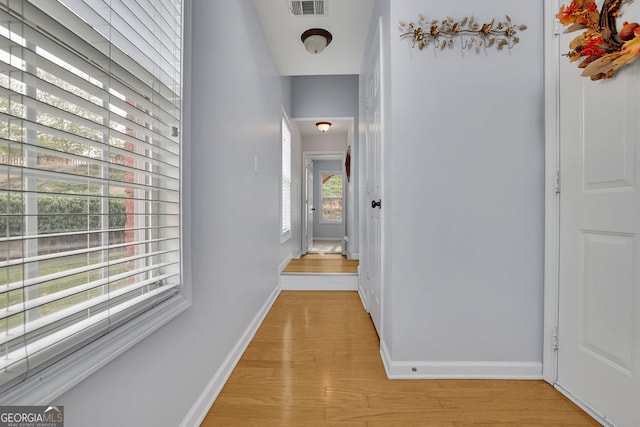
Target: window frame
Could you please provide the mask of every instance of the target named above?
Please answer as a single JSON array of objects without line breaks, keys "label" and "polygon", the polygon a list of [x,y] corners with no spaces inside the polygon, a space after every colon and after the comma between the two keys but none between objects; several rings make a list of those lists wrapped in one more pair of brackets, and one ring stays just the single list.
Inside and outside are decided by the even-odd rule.
[{"label": "window frame", "polygon": [[[46,405],[88,377],[182,313],[192,305],[191,296],[191,282],[185,279],[185,262],[188,258],[185,254],[185,250],[188,246],[188,237],[184,232],[184,221],[186,217],[183,200],[185,193],[185,172],[188,168],[188,160],[183,156],[184,146],[183,129],[187,127],[188,116],[185,112],[186,103],[184,95],[188,90],[189,82],[181,79],[179,94],[180,100],[179,160],[179,193],[178,208],[180,213],[178,226],[180,231],[179,250],[181,291],[145,312],[132,319],[105,335],[55,362],[0,394],[0,401],[4,405],[17,405],[27,403],[35,405]],[[184,77],[185,32],[186,22],[188,18],[185,14],[186,4],[181,2],[182,22],[182,35],[180,45],[180,72]]]},{"label": "window frame", "polygon": [[[284,243],[292,237],[292,223],[291,214],[293,205],[292,200],[292,141],[293,135],[290,122],[283,108],[280,128],[281,148],[281,169],[280,192],[280,242]],[[285,158],[288,154],[288,171],[285,171],[286,163]],[[286,214],[288,208],[288,227],[285,226]],[[285,128],[288,133],[288,142],[285,138]],[[288,197],[285,201],[285,191]],[[288,143],[288,147],[284,145]]]},{"label": "window frame", "polygon": [[[320,224],[335,225],[339,225],[344,223],[345,219],[344,209],[345,191],[345,174],[341,171],[319,171],[318,178],[319,176],[319,195],[320,215],[318,221]],[[338,175],[342,176],[342,193],[341,197],[342,203],[341,218],[339,221],[327,220],[323,219],[323,211],[324,213],[323,204],[324,199],[323,190],[323,186],[322,177],[325,175]]]}]

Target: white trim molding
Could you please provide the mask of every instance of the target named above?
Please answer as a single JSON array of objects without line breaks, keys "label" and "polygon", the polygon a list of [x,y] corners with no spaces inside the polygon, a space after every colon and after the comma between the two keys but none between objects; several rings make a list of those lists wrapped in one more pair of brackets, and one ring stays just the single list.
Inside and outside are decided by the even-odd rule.
[{"label": "white trim molding", "polygon": [[559,0],[544,1],[545,51],[545,72],[544,76],[545,104],[545,220],[544,231],[545,235],[544,262],[544,303],[543,346],[543,379],[553,385],[557,379],[557,354],[554,343],[554,338],[558,326],[559,256],[560,209],[558,188],[560,176],[559,151],[559,69],[561,56],[559,42],[559,24],[555,15],[559,7]]},{"label": "white trim molding", "polygon": [[267,299],[264,304],[255,316],[226,358],[188,412],[180,425],[182,427],[196,426],[201,424],[216,399],[239,361],[242,355],[250,343],[279,294],[280,290],[278,285]]},{"label": "white trim molding", "polygon": [[388,379],[499,379],[522,380],[542,380],[542,363],[538,362],[488,361],[392,361],[384,342],[381,341],[381,355]]},{"label": "white trim molding", "polygon": [[0,396],[3,405],[48,405],[57,398],[106,365],[185,311],[191,306],[191,302],[182,296],[176,296],[117,328],[110,333],[68,356],[60,361],[12,388]]},{"label": "white trim molding", "polygon": [[277,273],[279,276],[286,267],[293,258],[292,254],[290,254],[279,264]]}]

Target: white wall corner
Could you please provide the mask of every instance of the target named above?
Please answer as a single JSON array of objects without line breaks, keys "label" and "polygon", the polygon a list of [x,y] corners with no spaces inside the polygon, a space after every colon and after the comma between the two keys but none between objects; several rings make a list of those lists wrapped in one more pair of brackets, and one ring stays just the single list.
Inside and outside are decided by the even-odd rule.
[{"label": "white wall corner", "polygon": [[387,376],[387,378],[391,379],[391,367],[392,361],[385,341],[381,340],[379,341],[381,342],[380,349],[380,353],[385,371]]},{"label": "white wall corner", "polygon": [[279,276],[293,258],[293,256],[292,254],[288,254],[283,261],[279,264],[277,273]]},{"label": "white wall corner", "polygon": [[222,364],[216,372],[195,402],[181,423],[180,427],[188,427],[199,425],[204,419],[241,357],[253,338],[280,292],[280,288],[278,285],[267,299],[262,307],[254,317],[252,321],[248,326]]},{"label": "white wall corner", "polygon": [[388,379],[498,379],[521,380],[542,380],[542,362],[521,362],[501,361],[497,362],[475,361],[448,361],[444,362],[434,361],[396,361],[392,360],[384,342],[381,342],[381,355]]},{"label": "white wall corner", "polygon": [[367,301],[365,296],[365,292],[361,286],[359,284],[357,289],[363,308],[365,311],[365,312],[369,313],[369,311]]}]

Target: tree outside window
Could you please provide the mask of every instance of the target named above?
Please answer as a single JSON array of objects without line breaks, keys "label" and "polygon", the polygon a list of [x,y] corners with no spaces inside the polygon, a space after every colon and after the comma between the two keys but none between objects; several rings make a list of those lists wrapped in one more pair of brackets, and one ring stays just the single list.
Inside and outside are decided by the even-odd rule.
[{"label": "tree outside window", "polygon": [[342,222],[343,218],[343,175],[334,173],[322,173],[321,195],[322,199],[322,209],[321,222]]}]

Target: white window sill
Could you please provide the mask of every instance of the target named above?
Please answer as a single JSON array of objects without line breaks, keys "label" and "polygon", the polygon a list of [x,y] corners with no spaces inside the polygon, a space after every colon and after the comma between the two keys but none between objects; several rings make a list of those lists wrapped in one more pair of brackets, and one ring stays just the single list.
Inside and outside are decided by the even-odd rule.
[{"label": "white window sill", "polygon": [[288,233],[284,235],[281,235],[280,242],[282,244],[286,243],[286,242],[292,238],[291,233]]},{"label": "white window sill", "polygon": [[22,382],[0,395],[0,402],[4,405],[47,405],[142,340],[180,314],[189,308],[192,304],[182,295],[177,295],[116,329],[33,376]]}]

